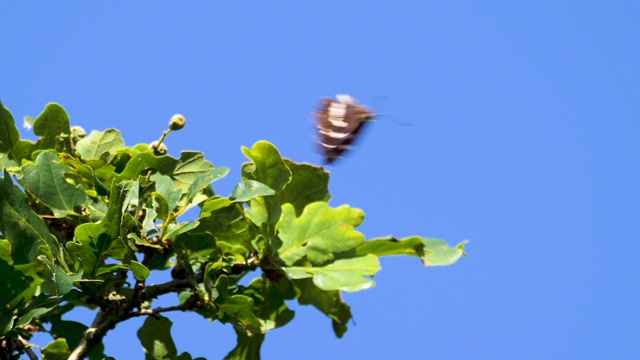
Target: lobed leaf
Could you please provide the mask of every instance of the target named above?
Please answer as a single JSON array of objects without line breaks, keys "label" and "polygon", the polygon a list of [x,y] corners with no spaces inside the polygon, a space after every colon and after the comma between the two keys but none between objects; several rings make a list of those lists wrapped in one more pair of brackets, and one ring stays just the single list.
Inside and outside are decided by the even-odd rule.
[{"label": "lobed leaf", "polygon": [[285,158],[285,163],[292,173],[291,180],[280,194],[280,203],[291,203],[296,210],[296,215],[299,216],[308,204],[318,201],[328,202],[331,197],[328,189],[329,173],[321,167],[317,167],[307,164],[297,164]]},{"label": "lobed leaf", "polygon": [[364,215],[361,210],[342,206],[336,209],[330,208],[326,202],[316,202],[306,206],[300,217],[296,218],[295,210],[292,204],[286,204],[282,205],[283,216],[277,226],[279,241],[275,243],[274,248],[282,261],[287,265],[291,265],[306,257],[313,265],[321,265],[333,259],[335,253],[345,252],[353,249],[365,242],[364,235],[353,229],[363,223]]},{"label": "lobed leaf", "polygon": [[67,249],[80,259],[85,273],[92,279],[95,275],[102,262],[102,258],[106,256],[111,244],[115,239],[120,237],[120,231],[123,214],[126,207],[133,182],[127,181],[117,185],[113,185],[110,192],[111,194],[106,214],[103,220],[99,223],[86,223],[79,226],[75,229],[75,238],[77,242],[73,242],[67,243]]},{"label": "lobed leaf", "polygon": [[426,250],[423,259],[424,266],[436,266],[449,265],[454,263],[462,256],[467,257],[463,247],[469,242],[466,240],[461,242],[453,248],[451,247],[444,241],[436,239],[424,239]]},{"label": "lobed leaf", "polygon": [[266,185],[254,180],[246,180],[236,185],[231,196],[231,200],[239,202],[245,202],[259,196],[265,196],[274,195],[275,191]]},{"label": "lobed leaf", "polygon": [[173,323],[165,317],[159,315],[154,317],[151,316],[147,317],[142,327],[138,330],[137,334],[146,355],[144,359],[153,359],[160,360],[173,359],[178,356],[177,349],[171,335],[170,331]]},{"label": "lobed leaf", "polygon": [[257,141],[251,149],[242,146],[242,153],[253,162],[250,164],[244,164],[242,168],[243,180],[256,180],[266,185],[277,193],[280,193],[291,180],[291,172],[275,147],[270,143],[266,141]]},{"label": "lobed leaf", "polygon": [[466,256],[464,246],[468,241],[464,241],[452,248],[444,241],[436,239],[431,239],[414,236],[399,240],[392,237],[379,238],[370,240],[355,249],[351,256],[363,256],[369,254],[380,256],[407,255],[421,258],[425,266],[449,265],[454,263],[462,256]]},{"label": "lobed leaf", "polygon": [[35,119],[33,130],[35,135],[41,136],[34,146],[39,150],[52,149],[62,150],[60,152],[71,152],[71,142],[70,135],[71,133],[69,119],[65,110],[59,104],[53,103],[49,103],[41,114]]},{"label": "lobed leaf", "polygon": [[137,334],[146,355],[145,359],[149,360],[192,359],[188,353],[183,353],[178,355],[176,346],[171,335],[171,328],[173,323],[167,318],[160,315],[147,317],[142,327],[138,330]]},{"label": "lobed leaf", "polygon": [[341,338],[347,330],[347,323],[352,317],[350,307],[344,302],[339,290],[328,291],[322,290],[315,285],[312,279],[306,278],[292,280],[301,293],[297,301],[302,305],[312,305],[332,319],[332,323],[334,331],[337,337]]},{"label": "lobed leaf", "polygon": [[81,185],[76,186],[72,185],[65,180],[65,175],[71,171],[65,166],[60,164],[60,158],[52,152],[47,151],[39,154],[34,165],[26,165],[23,169],[23,177],[18,180],[22,186],[44,204],[51,208],[55,213],[57,217],[62,217],[73,213],[85,203],[86,199],[85,191]]},{"label": "lobed leaf", "polygon": [[0,100],[0,169],[17,166],[21,158],[14,153],[14,147],[20,140],[20,135],[15,124],[15,122],[11,114],[3,105]]},{"label": "lobed leaf", "polygon": [[256,316],[253,311],[254,304],[254,300],[250,297],[243,295],[234,295],[219,304],[220,314],[220,320],[224,322],[230,321],[238,328],[244,329],[248,335],[252,335],[263,334],[275,327],[275,321],[268,319],[261,319]]},{"label": "lobed leaf", "polygon": [[237,335],[237,345],[230,353],[225,356],[224,360],[260,360],[260,348],[265,338],[265,334],[248,334],[241,329],[234,327]]},{"label": "lobed leaf", "polygon": [[365,277],[375,275],[381,268],[377,257],[373,255],[365,255],[367,256],[348,259],[341,259],[325,266],[313,267],[303,267],[293,266],[284,268],[285,272],[293,279],[302,279],[312,277],[315,285],[322,290],[328,291],[337,290],[352,292],[363,290],[373,287],[376,283]]},{"label": "lobed leaf", "polygon": [[108,129],[103,132],[94,130],[87,136],[76,143],[76,148],[83,160],[97,160],[102,159],[108,163],[114,158],[116,151],[124,148],[125,143],[121,136],[119,131],[114,129]]},{"label": "lobed leaf", "polygon": [[40,247],[43,246],[53,255],[53,258],[58,259],[60,265],[66,268],[64,260],[64,250],[60,245],[56,238],[52,236],[43,220],[33,211],[29,205],[25,195],[13,183],[6,169],[4,175],[0,180],[0,232],[11,242],[11,254],[15,264],[25,264],[34,261],[40,253]]},{"label": "lobed leaf", "polygon": [[42,350],[43,360],[65,360],[69,358],[70,352],[69,348],[67,344],[66,339],[62,338],[58,338],[50,343],[44,348]]}]

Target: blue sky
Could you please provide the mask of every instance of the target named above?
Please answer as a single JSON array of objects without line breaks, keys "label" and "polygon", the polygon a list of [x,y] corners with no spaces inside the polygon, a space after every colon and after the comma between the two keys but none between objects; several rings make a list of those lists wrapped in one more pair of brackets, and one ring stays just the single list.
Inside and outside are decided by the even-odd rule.
[{"label": "blue sky", "polygon": [[[414,234],[445,239],[452,245],[469,238],[468,257],[451,267],[423,268],[418,260],[407,258],[384,259],[373,289],[345,296],[356,319],[343,339],[335,339],[329,320],[311,308],[299,308],[291,325],[268,333],[263,349],[263,359],[391,359],[630,359],[640,357],[639,227],[640,187],[640,3],[629,1],[478,2],[382,1],[265,2],[216,4],[202,1],[176,4],[167,2],[112,4],[0,3],[0,98],[17,119],[38,115],[49,101],[64,105],[73,123],[92,129],[119,128],[128,145],[156,140],[172,115],[179,112],[187,117],[188,127],[168,137],[169,152],[174,155],[185,149],[203,151],[211,163],[232,168],[227,178],[216,183],[216,191],[226,196],[240,179],[241,148],[263,138],[275,144],[284,156],[300,162],[321,163],[313,147],[311,113],[320,98],[346,92],[378,112],[415,125],[408,128],[383,119],[370,125],[354,152],[331,168],[332,205],[348,204],[365,210],[366,220],[360,229],[369,238],[391,234],[402,237]],[[172,314],[178,351],[219,359],[234,346],[233,330],[191,315]],[[135,334],[143,319],[127,323],[106,336],[107,353],[120,359],[143,357]],[[91,315],[85,312],[76,316],[88,322]]]}]

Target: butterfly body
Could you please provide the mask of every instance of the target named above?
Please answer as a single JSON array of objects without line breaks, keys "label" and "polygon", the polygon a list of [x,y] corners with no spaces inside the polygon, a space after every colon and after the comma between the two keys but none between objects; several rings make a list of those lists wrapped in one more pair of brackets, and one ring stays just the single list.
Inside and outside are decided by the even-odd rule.
[{"label": "butterfly body", "polygon": [[373,119],[376,115],[367,108],[356,103],[354,99],[348,95],[337,95],[336,100],[330,99],[323,99],[315,115],[319,134],[318,142],[326,164],[332,163],[351,147],[351,145],[361,132],[366,123]]}]

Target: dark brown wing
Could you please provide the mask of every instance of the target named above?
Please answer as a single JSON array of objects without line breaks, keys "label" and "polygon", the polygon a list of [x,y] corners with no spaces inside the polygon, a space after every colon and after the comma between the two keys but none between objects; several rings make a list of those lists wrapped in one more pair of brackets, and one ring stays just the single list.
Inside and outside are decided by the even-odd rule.
[{"label": "dark brown wing", "polygon": [[342,102],[329,99],[323,99],[316,115],[318,124],[319,138],[318,142],[324,157],[325,163],[329,164],[336,160],[344,151],[348,150],[353,142],[358,136],[363,128],[365,123],[373,118],[374,114],[366,108],[357,104],[352,101]]}]

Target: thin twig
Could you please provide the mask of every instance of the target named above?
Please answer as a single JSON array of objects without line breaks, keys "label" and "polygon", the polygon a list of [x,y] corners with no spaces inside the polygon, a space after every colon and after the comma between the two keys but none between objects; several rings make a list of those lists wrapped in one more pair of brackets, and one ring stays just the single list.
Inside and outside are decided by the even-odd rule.
[{"label": "thin twig", "polygon": [[27,341],[27,340],[19,336],[18,338],[22,343],[24,347],[24,351],[27,356],[28,356],[30,360],[38,360],[38,356],[35,353],[32,348]]},{"label": "thin twig", "polygon": [[159,314],[164,312],[177,311],[185,311],[189,309],[188,307],[183,304],[183,305],[172,306],[168,307],[160,307],[153,309],[143,309],[139,311],[130,313],[128,314],[128,318],[131,318],[135,317],[148,315],[151,316]]}]

